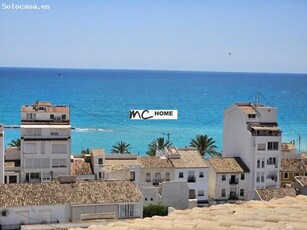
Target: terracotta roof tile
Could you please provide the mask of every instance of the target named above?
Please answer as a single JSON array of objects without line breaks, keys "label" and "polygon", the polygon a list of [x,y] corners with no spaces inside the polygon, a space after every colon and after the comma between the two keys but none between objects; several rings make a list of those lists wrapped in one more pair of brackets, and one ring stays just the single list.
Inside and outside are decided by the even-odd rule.
[{"label": "terracotta roof tile", "polygon": [[71,164],[71,175],[92,175],[93,173],[92,167],[90,162],[86,162],[82,159],[75,159]]},{"label": "terracotta roof tile", "polygon": [[281,161],[281,171],[282,171],[289,172],[287,171],[293,172],[297,172],[306,171],[307,173],[307,159],[284,159],[282,160]]},{"label": "terracotta roof tile", "polygon": [[283,198],[287,196],[294,197],[296,196],[296,192],[294,188],[269,188],[265,189],[256,189],[256,192],[262,201],[263,200],[268,201],[272,199],[278,199]]},{"label": "terracotta roof tile", "polygon": [[250,170],[249,169],[241,159],[240,157],[219,157],[217,158],[209,158],[208,160],[212,166],[216,173],[235,173],[250,172]]},{"label": "terracotta roof tile", "polygon": [[307,176],[295,176],[295,178],[303,187],[307,187]]},{"label": "terracotta roof tile", "polygon": [[160,157],[156,157],[150,156],[148,157],[139,157],[139,161],[141,165],[141,168],[172,168],[173,166],[170,160],[162,159]]},{"label": "terracotta roof tile", "polygon": [[208,166],[204,159],[199,153],[196,149],[187,149],[181,148],[183,149],[178,149],[178,152],[180,156],[180,158],[172,159],[171,160],[175,168],[201,168],[208,167]]},{"label": "terracotta roof tile", "polygon": [[75,205],[82,204],[116,203],[123,202],[136,202],[143,198],[140,191],[133,182],[127,181],[80,181],[76,183],[62,184],[58,182],[40,183],[9,184],[0,184],[0,207],[36,206],[43,205],[58,205],[68,203],[68,202]]}]

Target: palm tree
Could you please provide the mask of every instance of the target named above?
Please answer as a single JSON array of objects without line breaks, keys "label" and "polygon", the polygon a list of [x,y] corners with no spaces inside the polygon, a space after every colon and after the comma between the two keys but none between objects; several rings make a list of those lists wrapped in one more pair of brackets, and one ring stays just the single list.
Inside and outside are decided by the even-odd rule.
[{"label": "palm tree", "polygon": [[129,149],[131,148],[129,143],[128,145],[127,143],[122,141],[119,141],[115,143],[112,147],[111,153],[121,154],[125,154],[124,153],[130,154]]},{"label": "palm tree", "polygon": [[88,148],[84,149],[80,152],[83,154],[90,154],[90,149]]},{"label": "palm tree", "polygon": [[158,147],[158,150],[163,150],[164,148],[172,145],[172,143],[168,140],[165,141],[163,137],[160,137],[148,144],[148,151],[145,153],[150,156],[154,156],[156,155],[156,151]]},{"label": "palm tree", "polygon": [[20,149],[21,143],[21,142],[20,138],[15,139],[17,140],[11,140],[11,143],[7,144],[12,147],[18,147],[16,148]]},{"label": "palm tree", "polygon": [[192,147],[198,148],[197,149],[202,156],[203,156],[207,153],[208,154],[212,157],[219,156],[221,156],[221,153],[219,153],[216,151],[214,150],[218,147],[214,144],[216,142],[212,139],[214,138],[210,138],[206,135],[205,135],[200,134],[196,136],[195,139],[191,139],[190,144],[191,148]]}]

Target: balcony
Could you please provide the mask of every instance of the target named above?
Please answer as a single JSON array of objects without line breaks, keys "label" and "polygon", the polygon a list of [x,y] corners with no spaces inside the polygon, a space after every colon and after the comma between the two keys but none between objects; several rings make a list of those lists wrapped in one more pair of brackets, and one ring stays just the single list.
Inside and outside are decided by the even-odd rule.
[{"label": "balcony", "polygon": [[161,179],[154,179],[153,178],[152,185],[157,186],[165,180]]},{"label": "balcony", "polygon": [[237,194],[230,194],[228,198],[228,200],[238,200],[239,198]]},{"label": "balcony", "polygon": [[233,185],[238,184],[238,179],[229,179],[229,184]]},{"label": "balcony", "polygon": [[196,182],[196,180],[195,176],[188,176],[187,181],[187,182],[192,183]]}]

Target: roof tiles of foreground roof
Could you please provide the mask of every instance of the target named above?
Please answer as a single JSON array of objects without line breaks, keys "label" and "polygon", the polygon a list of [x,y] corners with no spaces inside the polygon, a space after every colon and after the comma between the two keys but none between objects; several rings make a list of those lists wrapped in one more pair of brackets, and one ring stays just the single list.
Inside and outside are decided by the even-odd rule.
[{"label": "roof tiles of foreground roof", "polygon": [[105,226],[92,226],[88,229],[94,230],[117,229],[162,229],[210,229],[214,230],[245,229],[268,229],[272,230],[289,229],[306,229],[307,223],[307,196],[301,196],[294,197],[286,197],[278,200],[264,201],[249,201],[245,203],[237,205],[235,204],[224,204],[208,207],[210,208],[198,208],[183,210],[177,210],[165,217],[154,216],[152,218],[136,219],[124,222],[119,222],[111,223]]}]

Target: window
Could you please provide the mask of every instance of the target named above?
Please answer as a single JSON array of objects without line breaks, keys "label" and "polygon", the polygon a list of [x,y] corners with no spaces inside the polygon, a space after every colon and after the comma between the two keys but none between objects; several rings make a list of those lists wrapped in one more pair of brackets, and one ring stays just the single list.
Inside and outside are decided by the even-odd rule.
[{"label": "window", "polygon": [[62,114],[62,120],[66,120],[66,114]]},{"label": "window", "polygon": [[222,189],[221,192],[221,197],[225,197],[226,196],[226,192],[225,189]]},{"label": "window", "polygon": [[122,218],[134,217],[138,217],[140,216],[139,211],[139,204],[122,204],[120,205],[119,206],[119,217]]},{"label": "window", "polygon": [[58,136],[58,132],[51,132],[50,135],[53,136]]},{"label": "window", "polygon": [[57,154],[65,154],[67,151],[66,144],[53,144],[52,147],[52,153]]},{"label": "window", "polygon": [[268,150],[278,150],[278,142],[268,142]]},{"label": "window", "polygon": [[257,168],[260,168],[260,159],[257,159]]},{"label": "window", "polygon": [[307,172],[306,171],[304,175],[307,176]]},{"label": "window", "polygon": [[248,118],[252,118],[252,119],[256,118],[256,114],[248,114]]},{"label": "window", "polygon": [[204,172],[199,172],[199,177],[202,178],[204,177]]},{"label": "window", "polygon": [[36,154],[36,143],[26,143],[24,146],[24,154]]},{"label": "window", "polygon": [[103,158],[98,158],[98,164],[102,165],[103,163]]},{"label": "window", "polygon": [[153,198],[149,199],[152,201],[153,201]]},{"label": "window", "polygon": [[266,144],[264,143],[258,143],[258,150],[261,151],[265,150],[266,148]]},{"label": "window", "polygon": [[151,182],[151,174],[150,173],[146,173],[146,182]]},{"label": "window", "polygon": [[262,168],[266,167],[265,166],[265,162],[263,158],[262,159]]},{"label": "window", "polygon": [[257,175],[256,182],[260,182],[260,172],[257,172]]},{"label": "window", "polygon": [[244,196],[244,189],[240,189],[240,196]]},{"label": "window", "polygon": [[226,175],[224,173],[222,176],[222,181],[225,181],[226,179]]},{"label": "window", "polygon": [[45,142],[42,141],[41,144],[41,154],[45,154]]},{"label": "window", "polygon": [[33,168],[33,163],[32,159],[24,159],[24,168],[27,169]]},{"label": "window", "polygon": [[196,180],[195,176],[195,172],[193,171],[188,171],[188,180],[186,181],[191,182],[195,182]]},{"label": "window", "polygon": [[130,181],[135,181],[135,172],[134,171],[130,171]]},{"label": "window", "polygon": [[241,174],[241,180],[245,180],[245,174]]},{"label": "window", "polygon": [[170,181],[170,173],[168,172],[166,172],[165,177],[165,181]]},{"label": "window", "polygon": [[52,168],[66,168],[67,166],[67,159],[52,159]]},{"label": "window", "polygon": [[33,179],[40,179],[40,173],[30,173],[30,178]]},{"label": "window", "polygon": [[145,198],[145,201],[147,201],[147,198]]},{"label": "window", "polygon": [[204,190],[198,190],[198,196],[204,196]]},{"label": "window", "polygon": [[264,182],[264,172],[261,172],[261,182]]},{"label": "window", "polygon": [[102,178],[102,173],[100,171],[98,174],[98,178],[102,179],[100,178]]},{"label": "window", "polygon": [[53,120],[54,118],[54,114],[50,114],[50,119]]},{"label": "window", "polygon": [[284,173],[284,179],[288,179],[289,177],[288,173]]},{"label": "window", "polygon": [[184,176],[183,172],[179,172],[179,178],[183,178]]}]

